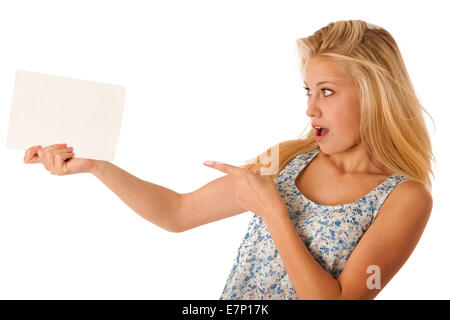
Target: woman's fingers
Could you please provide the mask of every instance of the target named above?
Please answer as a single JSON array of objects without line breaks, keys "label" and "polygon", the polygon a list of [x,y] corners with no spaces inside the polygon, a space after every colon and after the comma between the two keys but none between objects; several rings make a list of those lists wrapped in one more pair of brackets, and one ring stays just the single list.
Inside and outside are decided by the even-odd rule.
[{"label": "woman's fingers", "polygon": [[37,161],[39,157],[38,158],[37,152],[40,146],[35,146],[26,150],[24,157],[24,163],[36,163],[39,161]]},{"label": "woman's fingers", "polygon": [[40,156],[46,151],[64,147],[67,145],[65,144],[54,144],[44,148],[43,149],[40,145],[31,147],[26,150],[24,157],[24,163],[37,163],[41,162],[40,160]]},{"label": "woman's fingers", "polygon": [[[53,174],[58,174],[62,171],[56,168],[56,163],[58,163],[58,166],[62,166],[61,161],[64,162],[64,160],[59,160],[61,159],[70,157],[72,155],[69,154],[71,150],[65,148],[66,144],[55,144],[42,148],[38,148],[34,147],[27,150],[25,158],[26,163],[42,163],[47,170]],[[55,161],[58,160],[58,162]]]},{"label": "woman's fingers", "polygon": [[65,144],[54,144],[56,145],[51,145],[43,148],[39,148],[37,151],[37,152],[39,156],[46,155],[50,155],[52,151],[62,149],[67,145]]},{"label": "woman's fingers", "polygon": [[54,165],[55,169],[59,172],[67,173],[68,172],[67,168],[67,164],[65,161],[70,158],[73,157],[74,153],[73,153],[71,148],[65,148],[60,150],[54,151]]},{"label": "woman's fingers", "polygon": [[49,171],[55,174],[61,173],[62,169],[63,169],[64,161],[69,155],[71,151],[71,149],[62,147],[63,146],[57,146],[55,147],[49,148],[48,150],[43,152],[43,161],[47,166]]},{"label": "woman's fingers", "polygon": [[45,153],[54,150],[60,149],[65,147],[67,145],[65,144],[55,144],[42,148],[38,149],[38,155],[40,151],[40,153]]},{"label": "woman's fingers", "polygon": [[66,144],[55,144],[43,148],[37,145],[26,150],[24,157],[24,163],[42,163],[46,170],[55,175],[63,175],[82,172],[87,172],[92,166],[94,160],[88,159],[70,159],[74,157],[73,147],[66,148]]}]

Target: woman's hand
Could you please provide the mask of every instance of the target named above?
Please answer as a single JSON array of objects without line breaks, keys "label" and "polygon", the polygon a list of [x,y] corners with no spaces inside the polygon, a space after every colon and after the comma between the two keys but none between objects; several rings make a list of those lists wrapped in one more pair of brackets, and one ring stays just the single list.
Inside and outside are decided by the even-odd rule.
[{"label": "woman's hand", "polygon": [[273,180],[271,175],[260,175],[260,170],[253,171],[246,168],[238,167],[216,161],[206,161],[204,164],[210,167],[221,171],[234,177],[235,185],[235,194],[238,205],[242,208],[257,214],[264,219],[271,215],[276,214],[281,208],[285,208],[285,205]]},{"label": "woman's hand", "polygon": [[92,169],[95,160],[91,159],[77,158],[73,158],[74,153],[71,147],[67,148],[65,144],[56,144],[42,148],[39,146],[31,147],[26,150],[24,157],[24,163],[42,163],[46,169],[54,175],[64,175],[88,172]]}]

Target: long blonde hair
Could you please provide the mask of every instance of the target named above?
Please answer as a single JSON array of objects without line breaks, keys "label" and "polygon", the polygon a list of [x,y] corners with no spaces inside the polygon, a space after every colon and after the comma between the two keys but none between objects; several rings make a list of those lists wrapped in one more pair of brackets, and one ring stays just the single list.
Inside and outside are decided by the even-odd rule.
[{"label": "long blonde hair", "polygon": [[[404,176],[406,179],[421,182],[431,193],[431,184],[430,173],[435,179],[431,163],[436,161],[432,152],[430,137],[425,124],[422,111],[428,114],[434,123],[433,119],[421,104],[415,92],[399,49],[392,35],[384,29],[361,20],[334,21],[307,37],[296,40],[302,78],[305,74],[305,66],[308,59],[314,56],[324,57],[342,65],[345,69],[356,81],[358,85],[361,108],[360,136],[370,156],[391,171]],[[274,179],[295,156],[317,149],[319,145],[314,139],[315,130],[308,125],[297,139],[288,140],[271,147],[256,157],[247,161],[246,168],[251,169],[267,166],[267,157],[274,156],[273,151],[276,147],[278,157],[276,173],[271,174]],[[306,135],[302,136],[307,128],[311,128]]]}]

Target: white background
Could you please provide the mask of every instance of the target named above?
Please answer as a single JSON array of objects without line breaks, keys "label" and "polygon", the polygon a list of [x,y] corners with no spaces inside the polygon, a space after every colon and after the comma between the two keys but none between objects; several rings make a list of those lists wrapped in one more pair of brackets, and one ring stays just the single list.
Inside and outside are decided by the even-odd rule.
[{"label": "white background", "polygon": [[5,148],[15,69],[126,86],[127,93],[120,137],[113,163],[140,178],[182,193],[194,190],[224,174],[201,164],[206,160],[237,162],[250,158],[276,143],[297,137],[308,123],[306,101],[295,54],[295,38],[307,36],[332,21],[351,19],[361,19],[384,27],[394,36],[400,48],[416,90],[424,106],[436,121],[436,132],[429,118],[425,118],[431,134],[437,163],[433,188],[434,208],[426,230],[409,260],[376,299],[449,299],[448,242],[449,208],[444,187],[449,175],[448,133],[446,129],[449,114],[447,25],[442,6],[446,1],[409,2],[381,1],[210,1],[9,1],[0,3],[0,105],[0,188],[0,299],[219,299],[252,213],[246,213],[177,234],[163,230],[137,215],[96,178],[89,174],[53,176],[40,164],[23,164],[24,152]]}]

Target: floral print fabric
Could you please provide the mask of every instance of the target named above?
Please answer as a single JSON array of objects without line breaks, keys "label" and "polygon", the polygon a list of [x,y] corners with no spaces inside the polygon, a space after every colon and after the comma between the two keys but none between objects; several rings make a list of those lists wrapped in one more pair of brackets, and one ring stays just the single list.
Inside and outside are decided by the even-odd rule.
[{"label": "floral print fabric", "polygon": [[[284,167],[274,181],[286,206],[290,218],[297,232],[312,255],[333,277],[337,278],[342,271],[349,256],[367,229],[374,220],[379,209],[390,192],[400,183],[407,180],[402,176],[397,174],[392,175],[363,197],[353,203],[331,206],[321,205],[313,202],[302,195],[295,185],[295,180],[303,168],[307,166],[320,151],[319,147],[313,151],[296,156],[293,160]],[[299,300],[267,227],[259,215],[253,214],[246,233],[241,243],[231,271],[224,287],[220,300],[246,299],[251,300],[269,299],[274,300]]]}]

